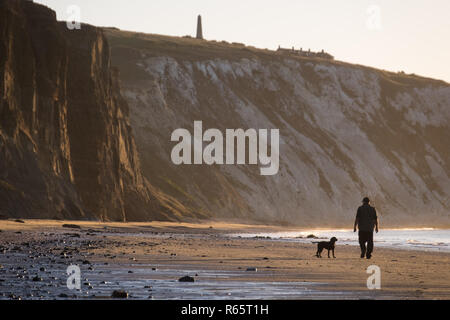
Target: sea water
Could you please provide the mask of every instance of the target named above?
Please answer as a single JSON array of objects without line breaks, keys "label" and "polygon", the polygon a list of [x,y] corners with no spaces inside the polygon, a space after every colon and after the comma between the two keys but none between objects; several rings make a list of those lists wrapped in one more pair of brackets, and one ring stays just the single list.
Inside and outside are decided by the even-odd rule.
[{"label": "sea water", "polygon": [[[374,239],[376,246],[403,249],[450,252],[450,229],[440,229],[424,228],[422,229],[382,229],[377,233],[374,232]],[[306,243],[311,243],[311,241],[316,241],[329,239],[333,236],[337,238],[340,245],[358,245],[358,232],[348,229],[311,229],[285,232],[247,233],[231,234],[232,237],[252,238],[255,237],[269,237],[272,239],[282,239],[288,241],[296,241]],[[309,239],[307,235],[314,235],[319,239]]]}]

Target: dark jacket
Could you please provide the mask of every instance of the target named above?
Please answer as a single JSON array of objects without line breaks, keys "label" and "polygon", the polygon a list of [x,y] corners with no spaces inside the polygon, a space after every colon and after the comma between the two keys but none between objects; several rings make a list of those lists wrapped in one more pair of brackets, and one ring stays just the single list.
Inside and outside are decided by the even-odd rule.
[{"label": "dark jacket", "polygon": [[377,216],[376,209],[368,204],[364,204],[358,208],[356,217],[358,220],[358,229],[361,231],[366,231],[373,232],[377,220]]}]

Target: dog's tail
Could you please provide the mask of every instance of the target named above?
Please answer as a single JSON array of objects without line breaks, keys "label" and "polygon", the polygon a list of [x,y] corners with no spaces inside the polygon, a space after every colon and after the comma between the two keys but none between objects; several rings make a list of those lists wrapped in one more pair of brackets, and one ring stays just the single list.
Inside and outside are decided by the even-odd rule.
[{"label": "dog's tail", "polygon": [[319,242],[311,242],[314,244],[321,243]]}]

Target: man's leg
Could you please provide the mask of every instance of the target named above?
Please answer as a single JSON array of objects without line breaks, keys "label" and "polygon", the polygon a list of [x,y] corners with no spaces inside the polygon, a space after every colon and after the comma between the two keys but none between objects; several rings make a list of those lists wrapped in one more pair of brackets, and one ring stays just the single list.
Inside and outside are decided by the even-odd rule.
[{"label": "man's leg", "polygon": [[368,232],[367,237],[367,254],[366,252],[367,258],[370,258],[373,251],[373,230],[372,232]]},{"label": "man's leg", "polygon": [[365,258],[364,257],[366,253],[366,247],[365,242],[367,241],[366,239],[365,232],[361,231],[358,232],[359,238],[359,242],[361,250],[361,258]]}]

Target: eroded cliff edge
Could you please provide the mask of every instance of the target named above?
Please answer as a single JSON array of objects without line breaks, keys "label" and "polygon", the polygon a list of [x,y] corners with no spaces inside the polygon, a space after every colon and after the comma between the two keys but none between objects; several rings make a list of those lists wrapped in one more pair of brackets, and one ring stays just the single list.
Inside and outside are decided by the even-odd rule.
[{"label": "eroded cliff edge", "polygon": [[29,1],[12,0],[0,2],[0,215],[8,217],[39,218],[93,219],[122,221],[163,219],[167,220],[194,215],[180,204],[156,189],[141,174],[139,161],[129,119],[127,102],[120,95],[117,73],[111,66],[109,45],[101,29],[83,24],[81,30],[69,30],[64,22],[57,22],[55,12],[45,7]]}]

